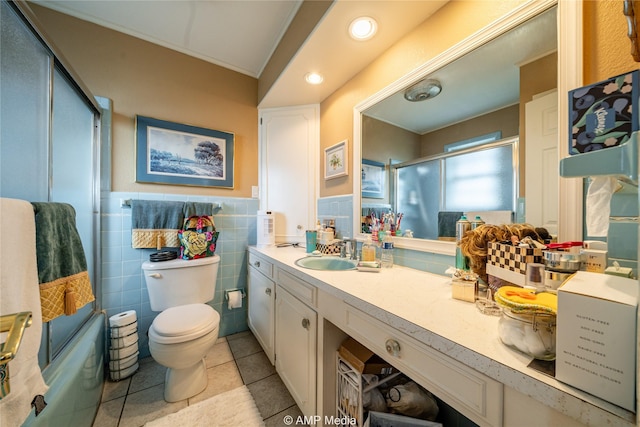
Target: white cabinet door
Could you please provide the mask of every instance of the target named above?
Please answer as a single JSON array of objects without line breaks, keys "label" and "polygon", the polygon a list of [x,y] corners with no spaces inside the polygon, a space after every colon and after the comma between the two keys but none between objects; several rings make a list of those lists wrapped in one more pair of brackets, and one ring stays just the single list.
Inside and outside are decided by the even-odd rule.
[{"label": "white cabinet door", "polygon": [[274,316],[275,286],[274,282],[258,271],[256,267],[250,266],[248,269],[248,325],[256,338],[264,350],[271,363],[274,364]]},{"label": "white cabinet door", "polygon": [[316,225],[316,200],[318,189],[319,105],[266,109],[260,110],[260,141],[259,156],[260,178],[260,210],[273,211],[275,216],[275,242],[305,242],[304,231]]},{"label": "white cabinet door", "polygon": [[316,351],[317,317],[315,312],[284,289],[278,285],[276,303],[276,370],[304,415],[311,416],[316,415]]}]

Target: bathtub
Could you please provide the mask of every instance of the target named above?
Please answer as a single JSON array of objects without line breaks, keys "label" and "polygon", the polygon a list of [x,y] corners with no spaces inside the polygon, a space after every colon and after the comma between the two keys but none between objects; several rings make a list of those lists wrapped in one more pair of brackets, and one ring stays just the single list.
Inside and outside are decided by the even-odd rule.
[{"label": "bathtub", "polygon": [[43,377],[49,389],[45,395],[46,407],[36,418],[33,410],[25,421],[22,427],[51,427],[58,426],[91,427],[100,403],[104,379],[105,315],[101,313],[95,313],[51,364],[43,370]]}]

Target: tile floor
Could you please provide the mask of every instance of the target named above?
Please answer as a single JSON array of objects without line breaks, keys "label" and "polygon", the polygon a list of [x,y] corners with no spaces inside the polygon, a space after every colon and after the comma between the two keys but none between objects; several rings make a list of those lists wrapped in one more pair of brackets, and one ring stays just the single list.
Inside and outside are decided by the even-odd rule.
[{"label": "tile floor", "polygon": [[151,357],[141,359],[139,370],[131,377],[118,382],[105,381],[102,400],[92,427],[139,427],[152,420],[177,411],[190,405],[244,385],[250,390],[258,408],[267,426],[284,426],[283,418],[286,414],[296,418],[301,412],[250,330],[219,339],[206,357],[209,385],[203,392],[191,398],[173,403],[164,402],[163,395],[165,368],[159,365]]}]

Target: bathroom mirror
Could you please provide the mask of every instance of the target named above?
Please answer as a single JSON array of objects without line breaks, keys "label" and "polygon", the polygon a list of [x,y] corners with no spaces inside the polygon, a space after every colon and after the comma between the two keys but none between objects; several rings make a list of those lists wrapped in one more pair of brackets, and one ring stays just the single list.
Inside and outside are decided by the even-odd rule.
[{"label": "bathroom mirror", "polygon": [[[485,31],[477,33],[420,67],[420,71],[403,78],[356,106],[354,117],[354,170],[361,170],[362,161],[385,163],[389,172],[389,164],[413,161],[417,158],[441,154],[445,145],[462,140],[472,140],[494,133],[474,125],[474,119],[516,108],[515,121],[497,139],[518,136],[523,137],[520,103],[520,68],[538,60],[552,58],[559,61],[562,43],[568,44],[557,33],[559,15],[557,6],[548,1],[544,6],[520,10]],[[393,174],[389,174],[383,198],[373,199],[361,196],[361,183],[354,179],[354,230],[361,231],[362,207],[392,205],[394,197]],[[398,238],[396,246],[451,255],[456,250],[453,243],[442,240]],[[442,86],[441,93],[431,99],[419,102],[406,101],[404,95],[406,89],[425,79],[438,80]],[[366,135],[374,133],[383,134],[393,127],[393,143],[386,142],[387,152],[371,147]],[[564,77],[558,72],[557,93],[562,93],[565,87],[579,84],[574,82],[580,77]],[[403,133],[409,136],[405,139],[414,141],[414,147],[401,146],[396,136]],[[440,137],[440,142],[433,143],[428,137],[444,130],[448,131],[447,137]],[[520,189],[525,178],[522,165],[527,163],[522,153],[520,159]],[[552,74],[564,67],[564,63],[556,64],[547,71]],[[558,118],[566,107],[558,96]],[[364,126],[379,126],[374,132]],[[563,157],[564,151],[560,148],[557,156]],[[559,135],[558,144],[566,139]],[[578,19],[570,12],[571,19]],[[574,26],[570,21],[567,28]],[[516,194],[525,193],[519,189]]]}]

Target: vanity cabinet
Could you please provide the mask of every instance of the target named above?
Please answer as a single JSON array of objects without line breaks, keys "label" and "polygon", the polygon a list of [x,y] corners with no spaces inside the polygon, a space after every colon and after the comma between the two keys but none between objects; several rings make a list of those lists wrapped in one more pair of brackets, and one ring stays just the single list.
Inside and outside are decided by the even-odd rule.
[{"label": "vanity cabinet", "polygon": [[304,415],[311,416],[316,415],[316,378],[317,314],[311,306],[315,303],[316,288],[309,284],[285,272],[278,270],[275,317],[277,334],[275,343],[276,363],[276,370],[285,384]]},{"label": "vanity cabinet", "polygon": [[271,363],[274,364],[275,358],[275,331],[274,312],[276,288],[273,279],[273,264],[264,258],[258,256],[250,252],[248,256],[248,325],[256,338],[261,345]]}]

